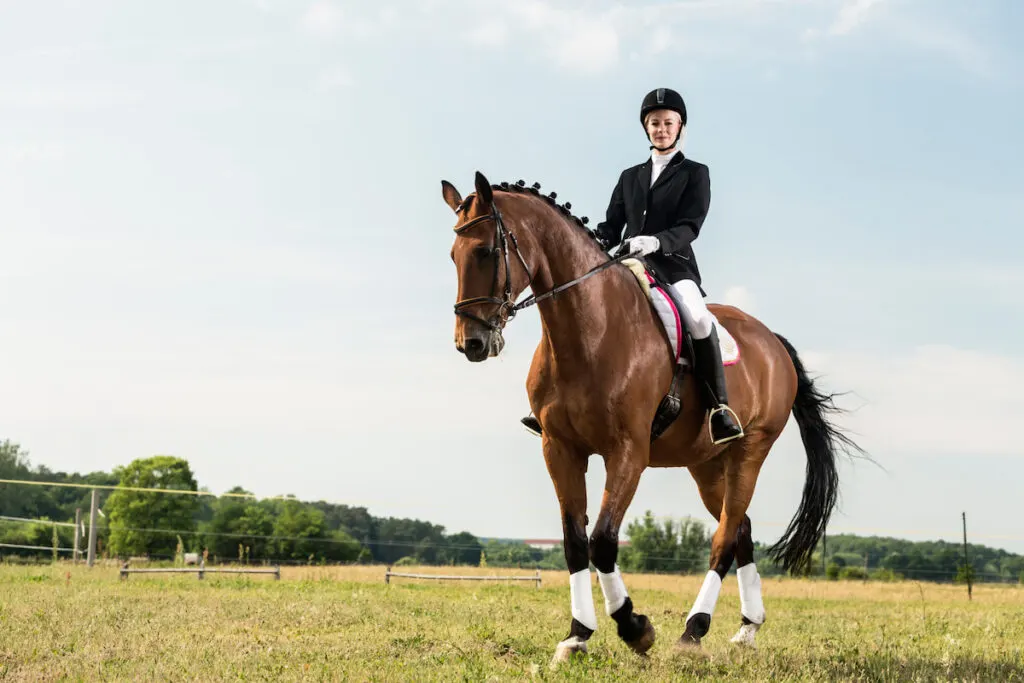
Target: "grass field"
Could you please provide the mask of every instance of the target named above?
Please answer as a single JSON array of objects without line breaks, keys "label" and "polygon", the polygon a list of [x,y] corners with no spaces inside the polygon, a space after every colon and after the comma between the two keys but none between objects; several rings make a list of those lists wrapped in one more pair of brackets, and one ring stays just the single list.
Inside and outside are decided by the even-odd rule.
[{"label": "grass field", "polygon": [[[726,580],[702,657],[673,649],[702,577],[625,576],[638,610],[651,618],[659,636],[648,658],[638,658],[616,637],[614,623],[603,615],[603,598],[594,580],[594,595],[600,622],[587,656],[552,672],[547,668],[556,643],[568,632],[569,582],[564,572],[545,573],[540,590],[531,583],[447,582],[395,579],[386,587],[383,567],[283,569],[281,582],[268,577],[133,576],[121,582],[114,567],[0,567],[0,681],[99,680],[284,680],[617,680],[1024,681],[1024,588],[977,586],[969,603],[964,588],[907,582],[890,584],[764,579],[767,622],[758,635],[759,651],[738,650],[727,642],[740,624],[735,577]],[[513,570],[459,569],[459,573],[529,574]]]}]

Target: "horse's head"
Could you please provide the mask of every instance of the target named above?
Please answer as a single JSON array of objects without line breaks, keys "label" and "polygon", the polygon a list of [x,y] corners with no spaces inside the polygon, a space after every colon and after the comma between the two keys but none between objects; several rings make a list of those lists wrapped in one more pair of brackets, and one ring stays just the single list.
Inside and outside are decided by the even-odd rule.
[{"label": "horse's head", "polygon": [[456,348],[472,362],[479,362],[500,353],[504,345],[502,331],[509,318],[513,316],[516,297],[530,284],[529,270],[521,253],[515,236],[505,223],[505,218],[498,208],[490,183],[479,171],[475,180],[476,192],[463,200],[458,190],[448,181],[442,181],[443,196],[458,218],[454,228],[456,236],[450,253],[458,274],[455,339]]}]

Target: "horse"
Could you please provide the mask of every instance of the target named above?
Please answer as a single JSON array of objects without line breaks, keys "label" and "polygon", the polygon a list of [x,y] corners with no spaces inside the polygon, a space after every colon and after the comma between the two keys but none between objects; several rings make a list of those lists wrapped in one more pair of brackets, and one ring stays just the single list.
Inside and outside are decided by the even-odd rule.
[{"label": "horse", "polygon": [[[768,555],[787,572],[805,572],[828,521],[838,494],[837,453],[858,447],[829,417],[838,410],[831,394],[822,394],[789,341],[737,307],[709,303],[709,309],[742,349],[742,360],[724,368],[731,407],[739,417],[745,436],[723,444],[712,444],[697,378],[685,374],[680,392],[682,406],[675,420],[659,435],[652,434],[652,421],[675,376],[676,363],[664,328],[633,271],[605,251],[593,231],[554,198],[522,183],[493,185],[477,171],[474,191],[464,199],[452,183],[442,179],[442,197],[456,215],[451,256],[458,275],[454,344],[470,363],[499,355],[504,347],[503,329],[519,310],[536,304],[543,330],[525,383],[530,405],[540,425],[544,460],[560,506],[565,557],[569,574],[571,618],[568,635],[556,644],[552,667],[587,648],[587,641],[598,628],[589,572],[593,563],[605,601],[605,611],[617,625],[618,637],[643,657],[655,642],[655,630],[649,618],[635,610],[617,562],[620,526],[646,468],[685,467],[696,482],[702,502],[717,524],[711,542],[709,568],[676,645],[698,651],[708,631],[722,582],[735,560],[741,603],[740,628],[730,642],[751,647],[766,617],[754,555],[751,521],[747,513],[762,464],[793,413],[808,460],[800,505],[779,541],[768,549]],[[589,540],[585,475],[591,454],[602,456],[607,476],[599,513]],[[526,301],[516,302],[528,286],[533,292]]]}]

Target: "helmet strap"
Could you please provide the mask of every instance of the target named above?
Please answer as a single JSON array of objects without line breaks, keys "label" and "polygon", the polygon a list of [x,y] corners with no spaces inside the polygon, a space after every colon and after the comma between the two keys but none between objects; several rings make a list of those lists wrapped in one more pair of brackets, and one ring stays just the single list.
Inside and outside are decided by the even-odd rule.
[{"label": "helmet strap", "polygon": [[[676,148],[680,140],[682,131],[681,129],[680,132],[677,136],[675,140],[671,145],[664,147],[658,147],[652,143],[648,149],[656,149],[661,152],[665,152],[672,149]],[[648,135],[649,142],[651,141]]]}]

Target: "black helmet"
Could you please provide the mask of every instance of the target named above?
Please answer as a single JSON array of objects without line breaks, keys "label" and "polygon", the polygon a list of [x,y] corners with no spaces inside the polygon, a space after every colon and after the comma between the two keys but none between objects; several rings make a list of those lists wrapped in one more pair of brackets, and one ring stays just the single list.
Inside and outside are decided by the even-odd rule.
[{"label": "black helmet", "polygon": [[644,97],[641,108],[640,114],[640,118],[642,125],[648,113],[658,109],[666,109],[674,111],[680,114],[684,127],[687,123],[687,115],[685,103],[681,95],[674,90],[666,88],[660,88],[653,90]]}]

